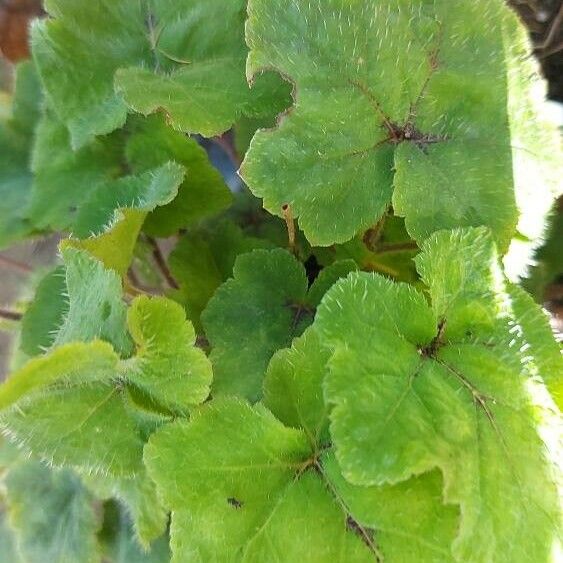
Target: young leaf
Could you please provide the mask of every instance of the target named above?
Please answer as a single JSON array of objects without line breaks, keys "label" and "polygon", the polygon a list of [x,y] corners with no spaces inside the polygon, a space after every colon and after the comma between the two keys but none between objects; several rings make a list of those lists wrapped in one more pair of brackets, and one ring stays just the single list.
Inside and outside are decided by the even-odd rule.
[{"label": "young leaf", "polygon": [[129,354],[132,348],[131,340],[126,330],[126,307],[122,300],[122,288],[119,276],[111,270],[104,268],[103,264],[84,251],[67,248],[61,251],[66,268],[66,284],[68,299],[68,311],[55,339],[55,345],[76,341],[86,342],[99,338],[112,344],[117,351],[124,355]]},{"label": "young leaf", "polygon": [[332,407],[330,431],[344,477],[351,483],[364,486],[398,483],[438,467],[444,476],[444,500],[460,506],[461,524],[452,551],[458,560],[547,561],[557,534],[558,510],[554,440],[558,438],[551,400],[540,383],[531,378],[518,352],[523,342],[513,335],[509,309],[502,306],[503,290],[501,279],[490,289],[498,268],[491,239],[481,229],[438,233],[426,243],[417,264],[434,300],[430,308],[422,295],[407,286],[392,283],[377,275],[355,274],[337,284],[327,293],[318,311],[315,327],[332,352],[324,394]]},{"label": "young leaf", "polygon": [[22,461],[10,470],[5,481],[7,492],[7,504],[10,522],[15,530],[19,552],[27,563],[42,563],[46,561],[61,562],[92,563],[101,560],[96,534],[101,524],[94,508],[92,496],[85,490],[77,476],[68,470],[60,471],[52,470],[35,461]]},{"label": "young leaf", "polygon": [[99,341],[94,341],[86,344],[79,342],[59,346],[51,353],[31,360],[6,380],[0,388],[0,409],[8,407],[20,400],[54,384],[86,384],[96,382],[108,382],[114,377],[118,361],[118,357],[109,344]]},{"label": "young leaf", "polygon": [[65,243],[69,246],[85,249],[102,261],[107,266],[124,275],[131,263],[134,247],[141,227],[148,213],[158,207],[169,204],[176,196],[184,177],[184,168],[175,163],[169,162],[161,166],[138,175],[128,176],[99,185],[82,206],[74,224],[74,235],[82,240],[70,239]]},{"label": "young leaf", "polygon": [[250,51],[247,70],[250,77],[264,69],[272,67],[295,82],[295,106],[275,131],[258,131],[241,169],[244,179],[270,212],[281,216],[283,205],[290,204],[311,244],[325,246],[351,239],[355,234],[376,223],[392,201],[396,213],[406,218],[407,231],[419,241],[438,229],[465,226],[488,225],[505,251],[517,221],[512,182],[510,141],[505,100],[507,88],[502,36],[490,22],[500,18],[500,3],[483,1],[467,3],[365,0],[343,3],[338,0],[249,0],[247,34]]},{"label": "young leaf", "polygon": [[[134,422],[129,418],[118,389],[108,383],[95,383],[90,385],[62,386],[54,386],[43,393],[24,397],[12,406],[2,411],[0,417],[3,432],[13,441],[54,466],[75,468],[87,472],[109,474],[121,477],[130,477],[142,471],[142,454],[143,442]],[[55,379],[57,373],[43,372]],[[48,356],[40,359],[46,361]]]},{"label": "young leaf", "polygon": [[[0,417],[3,431],[15,442],[55,465],[76,467],[83,471],[124,478],[144,473],[140,454],[147,435],[147,425],[134,413],[128,398],[128,392],[140,389],[159,410],[170,414],[170,409],[184,413],[191,407],[203,401],[208,396],[211,379],[211,367],[203,352],[194,348],[195,334],[180,306],[163,298],[139,297],[133,301],[127,318],[129,331],[137,349],[134,357],[123,361],[109,344],[95,339],[102,334],[111,343],[127,343],[129,347],[119,350],[124,355],[130,355],[132,345],[125,326],[125,308],[120,299],[119,280],[115,274],[81,251],[66,250],[65,254],[70,306],[65,322],[57,337],[57,345],[50,353],[30,361],[0,388]],[[99,285],[93,296],[86,288],[91,291],[93,283]],[[112,428],[117,419],[119,423],[118,428]],[[84,298],[78,300],[81,291]]]},{"label": "young leaf", "polygon": [[[277,101],[268,84],[262,93],[252,94],[245,80],[244,67],[246,52],[243,36],[245,9],[245,0],[237,0],[226,4],[218,0],[211,0],[203,3],[184,0],[180,3],[167,0],[160,2],[128,0],[116,4],[107,0],[71,2],[67,0],[51,0],[45,5],[52,18],[34,26],[32,37],[33,52],[50,101],[59,117],[69,128],[74,148],[80,147],[97,135],[106,134],[124,125],[129,107],[145,115],[161,109],[175,129],[212,136],[225,132],[243,112],[252,113],[252,101],[267,99],[269,107]],[[73,76],[72,84],[67,78]]]},{"label": "young leaf", "polygon": [[286,428],[262,407],[252,407],[233,399],[207,406],[195,415],[189,423],[180,422],[165,427],[152,437],[145,451],[145,462],[165,501],[172,511],[172,539],[173,561],[199,560],[204,561],[263,561],[267,560],[320,562],[338,559],[349,561],[374,561],[374,553],[347,526],[345,513],[315,470],[315,455],[301,431]]},{"label": "young leaf", "polygon": [[162,298],[138,297],[133,303],[128,312],[128,327],[137,347],[137,355],[127,363],[127,379],[145,391],[162,407],[185,413],[189,407],[199,404],[205,400],[209,394],[212,377],[211,365],[203,352],[195,347],[195,333],[192,325],[187,322],[183,308],[172,301]]}]

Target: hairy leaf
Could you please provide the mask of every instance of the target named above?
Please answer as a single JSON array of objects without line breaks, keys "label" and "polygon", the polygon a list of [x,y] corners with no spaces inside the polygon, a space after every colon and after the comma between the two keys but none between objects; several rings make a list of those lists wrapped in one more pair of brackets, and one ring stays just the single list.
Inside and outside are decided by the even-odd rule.
[{"label": "hairy leaf", "polygon": [[82,238],[65,241],[68,246],[85,249],[102,261],[108,266],[123,275],[131,264],[134,247],[141,227],[148,213],[158,207],[169,204],[176,196],[184,177],[184,168],[175,163],[169,162],[159,167],[135,176],[128,176],[100,185],[83,204],[74,225],[75,235]]},{"label": "hairy leaf", "polygon": [[458,560],[547,561],[557,534],[558,514],[555,461],[557,430],[553,404],[541,384],[532,378],[518,352],[524,342],[515,337],[490,235],[478,230],[441,231],[425,243],[417,264],[433,298],[431,308],[421,294],[403,284],[394,284],[377,275],[353,274],[330,289],[317,313],[316,329],[332,351],[324,392],[332,408],[330,429],[343,474],[349,482],[363,486],[399,483],[439,467],[444,477],[444,501],[460,505],[461,523],[452,551]]},{"label": "hairy leaf", "polygon": [[202,316],[203,325],[207,336],[212,346],[211,358],[214,368],[214,394],[237,394],[254,401],[258,400],[261,394],[262,380],[269,360],[276,351],[289,345],[295,336],[299,336],[313,318],[316,304],[326,289],[339,277],[355,267],[352,263],[336,265],[314,284],[308,295],[306,274],[303,268],[291,254],[281,249],[269,250],[257,250],[239,257],[235,263],[232,278],[220,287],[210,301]]},{"label": "hairy leaf", "polygon": [[548,316],[533,300],[524,290],[517,286],[511,284],[508,288],[510,300],[516,323],[527,346],[523,352],[528,356],[532,363],[532,369],[542,378],[560,410],[563,409],[563,356],[560,347],[553,337],[553,333]]},{"label": "hairy leaf", "polygon": [[192,325],[187,322],[183,308],[172,301],[162,298],[139,297],[133,303],[128,312],[128,327],[137,347],[137,354],[127,365],[127,379],[144,390],[158,403],[164,407],[186,413],[187,409],[204,401],[208,396],[212,378],[211,366],[204,352],[194,347],[195,341],[195,333]]},{"label": "hairy leaf", "polygon": [[34,26],[32,37],[33,53],[50,101],[60,118],[69,128],[75,149],[83,145],[95,136],[108,133],[123,126],[129,108],[144,114],[162,110],[175,129],[212,136],[226,131],[240,115],[253,112],[253,101],[275,103],[276,90],[269,96],[271,89],[267,83],[264,91],[252,94],[244,77],[245,48],[243,36],[244,32],[245,2],[241,0],[225,3],[218,0],[211,0],[204,3],[187,0],[181,2],[124,0],[118,4],[106,0],[84,1],[50,0],[45,5],[52,19]]},{"label": "hairy leaf", "polygon": [[373,553],[347,526],[345,513],[327,489],[314,469],[315,458],[303,432],[286,428],[262,407],[252,408],[233,399],[203,408],[189,423],[181,422],[163,428],[150,441],[145,452],[145,461],[163,496],[164,501],[172,510],[172,542],[173,561],[261,561],[275,559],[281,561],[373,561]]},{"label": "hairy leaf", "polygon": [[[142,485],[144,470],[141,459],[143,442],[154,429],[131,405],[129,395],[137,389],[142,390],[158,412],[170,413],[170,408],[185,414],[188,408],[202,402],[208,395],[212,376],[209,361],[201,351],[194,348],[195,335],[180,306],[163,298],[140,297],[133,301],[128,316],[129,331],[136,346],[136,355],[123,361],[108,343],[95,340],[85,319],[73,318],[69,326],[73,327],[72,340],[87,340],[58,345],[49,353],[29,361],[0,387],[0,420],[2,429],[10,439],[54,465],[74,467],[82,471],[110,476],[116,489],[132,504],[138,516],[139,533],[149,541],[163,532],[161,528],[154,532],[150,518],[145,531],[146,511],[141,505],[151,497],[151,487]],[[122,479],[137,476],[137,481],[129,485]]]},{"label": "hairy leaf", "polygon": [[122,290],[120,278],[114,271],[105,268],[102,263],[84,251],[70,248],[65,248],[62,253],[66,268],[66,292],[68,296],[68,311],[56,336],[55,345],[76,341],[86,342],[98,338],[111,343],[118,352],[127,355],[132,349],[131,340],[126,331],[126,308],[122,298]]},{"label": "hairy leaf", "polygon": [[502,36],[493,23],[501,17],[498,2],[481,1],[468,3],[364,0],[344,3],[339,0],[250,0],[247,39],[250,49],[247,71],[250,76],[272,67],[295,82],[295,106],[275,131],[259,131],[253,141],[242,168],[244,179],[270,212],[281,215],[283,206],[289,203],[310,243],[325,246],[351,239],[356,233],[376,223],[392,201],[396,213],[405,217],[408,231],[419,241],[441,227],[488,225],[505,251],[516,223],[515,199],[510,188],[512,181],[510,140],[505,99],[507,88]]}]

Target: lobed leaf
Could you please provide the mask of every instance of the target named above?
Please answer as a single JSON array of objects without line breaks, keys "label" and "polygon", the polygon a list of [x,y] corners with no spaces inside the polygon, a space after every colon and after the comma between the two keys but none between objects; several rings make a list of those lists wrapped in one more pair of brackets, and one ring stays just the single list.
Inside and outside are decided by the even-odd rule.
[{"label": "lobed leaf", "polygon": [[[523,343],[513,332],[510,309],[501,306],[506,297],[501,280],[491,286],[496,274],[497,262],[490,236],[479,229],[436,233],[425,245],[417,263],[433,298],[432,309],[422,296],[407,286],[392,283],[376,275],[352,274],[329,290],[318,311],[315,327],[332,351],[324,393],[332,408],[330,430],[344,478],[352,484],[367,486],[399,483],[439,467],[444,479],[444,501],[460,506],[461,522],[453,547],[454,558],[464,561],[512,561],[548,561],[557,537],[558,508],[556,452],[557,422],[553,404],[541,384],[532,378],[518,352]],[[466,259],[471,248],[474,260]]]},{"label": "lobed leaf", "polygon": [[286,428],[262,407],[252,407],[232,399],[207,406],[188,423],[178,423],[163,428],[150,441],[145,450],[145,462],[166,503],[173,510],[171,535],[173,561],[262,561],[274,558],[281,561],[324,561],[336,558],[348,561],[372,561],[373,555],[357,536],[346,528],[345,514],[312,468],[308,468],[312,453],[302,432]]},{"label": "lobed leaf", "polygon": [[262,391],[262,380],[269,360],[276,351],[289,345],[294,337],[299,336],[313,319],[317,302],[331,283],[355,267],[353,263],[338,264],[328,269],[326,273],[313,284],[309,293],[306,274],[301,264],[287,251],[280,249],[268,250],[256,250],[238,257],[234,265],[233,278],[224,283],[214,294],[202,316],[203,327],[212,347],[210,358],[214,367],[214,394],[235,394],[255,401],[259,399]]},{"label": "lobed leaf", "polygon": [[58,116],[70,130],[73,147],[80,148],[95,136],[106,134],[124,125],[129,109],[145,114],[162,111],[175,129],[211,136],[224,132],[244,113],[253,113],[252,104],[256,100],[269,106],[283,105],[286,95],[279,99],[279,92],[265,83],[261,92],[251,92],[244,76],[244,61],[246,54],[243,33],[245,2],[240,0],[227,4],[214,0],[203,3],[185,0],[180,3],[167,0],[158,2],[127,0],[117,5],[106,0],[71,2],[67,0],[51,0],[45,4],[51,18],[34,26],[32,36],[33,53],[49,99]]},{"label": "lobed leaf", "polygon": [[516,225],[516,210],[512,188],[511,150],[506,105],[507,82],[502,36],[491,22],[502,19],[500,2],[449,3],[443,2],[363,0],[343,3],[338,0],[250,0],[247,39],[250,49],[247,72],[250,77],[269,67],[294,80],[295,105],[276,130],[257,132],[241,169],[244,179],[270,212],[281,216],[283,205],[290,205],[310,243],[323,246],[344,242],[378,222],[392,201],[395,213],[405,218],[408,231],[417,241],[442,228],[485,225],[491,228],[503,252],[506,248]]}]

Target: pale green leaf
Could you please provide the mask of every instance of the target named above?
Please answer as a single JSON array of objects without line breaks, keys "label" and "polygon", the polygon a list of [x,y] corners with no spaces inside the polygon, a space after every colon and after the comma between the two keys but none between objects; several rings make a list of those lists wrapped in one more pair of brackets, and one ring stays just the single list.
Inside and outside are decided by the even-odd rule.
[{"label": "pale green leaf", "polygon": [[488,225],[505,251],[517,221],[512,182],[510,139],[506,103],[507,82],[502,35],[496,26],[502,22],[501,2],[484,1],[461,3],[400,0],[342,2],[338,0],[250,0],[247,39],[250,49],[247,72],[251,76],[271,67],[294,80],[294,108],[274,131],[258,131],[241,169],[244,179],[270,212],[281,216],[283,205],[289,204],[311,244],[326,246],[351,239],[355,234],[375,224],[393,200],[394,211],[405,218],[408,232],[419,241],[441,227]]},{"label": "pale green leaf", "polygon": [[43,563],[47,562],[68,563],[93,563],[101,560],[96,534],[101,524],[95,510],[93,497],[85,490],[77,476],[67,470],[61,471],[51,470],[36,461],[25,461],[13,467],[6,476],[7,502],[10,522],[15,531],[19,551],[26,563]]},{"label": "pale green leaf", "polygon": [[175,163],[169,162],[159,167],[137,175],[127,176],[109,182],[100,184],[85,202],[80,209],[74,225],[74,235],[82,240],[71,239],[67,245],[86,249],[111,268],[124,275],[132,260],[132,255],[139,231],[148,213],[158,207],[169,204],[176,196],[184,178],[185,168]]},{"label": "pale green leaf", "polygon": [[515,12],[509,9],[503,22],[503,32],[508,73],[508,83],[509,87],[507,104],[511,131],[515,193],[519,214],[518,233],[524,236],[514,238],[504,262],[508,277],[513,280],[523,276],[533,261],[533,252],[543,240],[549,212],[555,199],[563,194],[563,146],[561,142],[561,133],[547,108],[547,82],[542,74],[539,61],[529,55],[533,48],[528,31]]},{"label": "pale green leaf", "polygon": [[347,514],[332,495],[315,469],[316,459],[302,431],[286,428],[261,406],[253,408],[234,399],[204,407],[189,423],[181,422],[165,427],[152,437],[145,450],[145,461],[166,503],[172,510],[171,542],[174,561],[234,561],[257,562],[274,560],[287,562],[374,561],[374,553],[347,525]]},{"label": "pale green leaf", "polygon": [[[497,265],[494,250],[482,229],[438,233],[425,244],[418,264],[436,299],[433,311],[421,295],[404,285],[392,283],[377,275],[355,274],[335,285],[325,296],[317,314],[316,328],[333,353],[328,365],[329,375],[325,382],[325,396],[332,407],[330,431],[343,474],[349,482],[365,486],[404,482],[415,475],[439,468],[444,478],[444,502],[460,505],[461,521],[452,554],[460,561],[548,561],[557,540],[559,514],[557,488],[558,470],[555,463],[558,436],[556,410],[541,383],[532,378],[519,351],[525,343],[513,330],[509,309],[498,305],[506,298],[500,278],[491,290],[491,273]],[[472,247],[474,264],[461,268]],[[455,326],[448,331],[450,312]],[[472,318],[470,303],[476,304]]]},{"label": "pale green leaf", "polygon": [[538,375],[542,378],[560,410],[563,410],[563,357],[561,349],[554,337],[553,331],[550,325],[548,314],[540,308],[524,290],[517,286],[510,284],[508,288],[512,310],[518,327],[527,345],[523,353],[530,357]]},{"label": "pale green leaf", "polygon": [[302,337],[295,339],[290,348],[278,351],[271,359],[264,381],[264,394],[263,403],[277,418],[287,426],[304,429],[311,444],[316,445],[328,442],[328,410],[325,405],[322,387],[327,363],[331,355],[321,344],[318,335],[312,327],[305,331]]},{"label": "pale green leaf", "polygon": [[137,355],[125,365],[127,380],[147,392],[157,403],[166,408],[186,414],[188,408],[204,401],[209,394],[212,377],[211,365],[203,351],[195,348],[195,333],[193,327],[186,319],[185,312],[181,306],[165,298],[156,298],[140,297],[135,299],[128,311],[128,327],[137,347]]},{"label": "pale green leaf", "polygon": [[126,331],[126,307],[122,300],[122,286],[118,275],[111,270],[105,268],[103,264],[84,251],[69,248],[65,248],[62,253],[66,268],[66,282],[68,301],[68,311],[54,341],[54,345],[80,340],[86,342],[98,338],[109,342],[121,353],[128,354],[132,347],[131,341]]},{"label": "pale green leaf", "polygon": [[95,383],[87,386],[54,387],[47,393],[23,397],[14,407],[2,410],[1,417],[2,430],[11,440],[53,465],[77,468],[83,471],[129,477],[142,471],[142,455],[143,441],[133,421],[129,418],[118,389],[110,384]]},{"label": "pale green leaf", "polygon": [[119,359],[109,344],[99,341],[94,341],[87,343],[76,342],[59,346],[48,354],[33,359],[28,362],[18,371],[12,374],[0,387],[0,409],[4,409],[13,405],[23,398],[30,395],[37,395],[37,391],[41,391],[54,384],[70,385],[85,384],[100,381],[109,381],[114,377]]}]

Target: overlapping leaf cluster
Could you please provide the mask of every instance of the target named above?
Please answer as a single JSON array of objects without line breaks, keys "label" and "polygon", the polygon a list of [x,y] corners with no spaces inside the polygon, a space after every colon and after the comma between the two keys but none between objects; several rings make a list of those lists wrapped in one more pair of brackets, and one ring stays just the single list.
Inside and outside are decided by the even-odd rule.
[{"label": "overlapping leaf cluster", "polygon": [[[543,180],[541,213],[551,197],[557,165],[542,158],[548,141],[524,124],[533,116],[522,32],[500,1],[390,0],[124,0],[45,0],[48,17],[32,26],[33,60],[18,67],[14,95],[0,114],[0,246],[53,232],[66,233],[60,244],[60,264],[41,279],[21,321],[16,369],[0,388],[0,471],[0,551],[13,561],[143,562],[230,561],[548,562],[557,558],[561,528],[560,408],[563,401],[563,359],[544,313],[523,290],[506,279],[501,262],[540,233],[521,212],[528,186],[521,171],[530,165]],[[201,138],[229,134],[211,141],[241,152],[241,175],[251,190],[231,194],[201,145]]]}]

